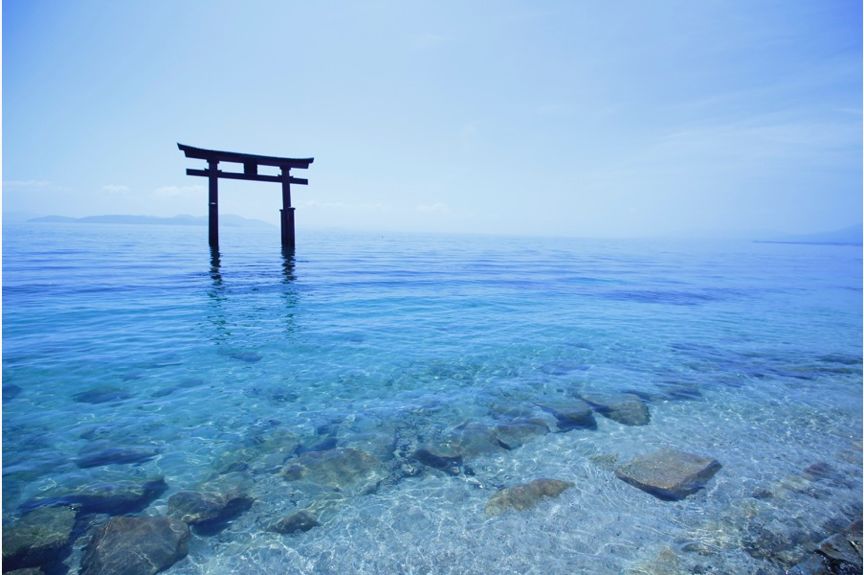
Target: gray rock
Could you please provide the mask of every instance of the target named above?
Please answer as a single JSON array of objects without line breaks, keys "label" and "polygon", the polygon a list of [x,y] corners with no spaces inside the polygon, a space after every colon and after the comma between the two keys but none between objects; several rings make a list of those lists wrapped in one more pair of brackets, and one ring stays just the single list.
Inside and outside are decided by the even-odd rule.
[{"label": "gray rock", "polygon": [[189,527],[183,522],[175,518],[139,516],[121,516],[111,518],[106,524],[96,530],[83,555],[81,575],[152,575],[169,567],[187,555],[190,534]]},{"label": "gray rock", "polygon": [[495,429],[495,436],[498,443],[503,447],[510,450],[518,448],[535,437],[548,433],[549,429],[541,420],[521,419],[499,424]]},{"label": "gray rock", "polygon": [[422,464],[429,467],[443,471],[451,475],[459,475],[463,467],[463,458],[459,455],[453,455],[448,452],[442,452],[431,446],[430,447],[420,448],[414,452],[413,457]]},{"label": "gray rock", "polygon": [[490,498],[485,507],[485,511],[488,516],[494,516],[502,513],[510,509],[525,510],[535,506],[544,498],[556,497],[565,490],[575,485],[571,482],[551,479],[537,479],[528,483],[502,489],[497,492]]},{"label": "gray rock", "polygon": [[150,460],[159,453],[157,449],[150,447],[123,447],[111,446],[100,442],[99,444],[87,447],[79,453],[79,457],[75,461],[76,465],[81,468],[86,468],[114,464],[138,463]]},{"label": "gray rock", "polygon": [[15,384],[3,384],[2,387],[2,401],[4,402],[9,401],[13,399],[23,391],[21,387]]},{"label": "gray rock", "polygon": [[498,443],[494,429],[480,422],[466,422],[445,433],[441,439],[440,444],[452,453],[465,457],[471,457],[490,452],[500,451],[501,447]]},{"label": "gray rock", "polygon": [[628,464],[617,469],[615,473],[618,478],[663,500],[679,500],[701,489],[710,478],[721,468],[721,464],[713,459],[671,449],[662,449],[653,453],[638,457]]},{"label": "gray rock", "polygon": [[235,517],[250,507],[254,501],[252,497],[240,494],[233,496],[221,493],[190,491],[181,491],[171,496],[168,501],[168,513],[191,525],[214,523],[223,523]]},{"label": "gray rock", "polygon": [[221,355],[249,363],[256,363],[262,359],[262,355],[254,351],[232,348],[222,348],[217,352]]},{"label": "gray rock", "polygon": [[197,526],[206,533],[218,531],[229,521],[250,508],[255,499],[249,495],[250,485],[246,477],[238,473],[223,475],[216,480],[204,485],[197,491],[181,491],[171,496],[168,501],[168,514],[192,525]]},{"label": "gray rock", "polygon": [[562,398],[554,400],[546,401],[539,404],[541,408],[550,413],[556,418],[558,430],[562,432],[580,428],[592,429],[596,429],[597,425],[591,407],[584,401],[580,399]]},{"label": "gray rock", "polygon": [[26,514],[10,526],[4,527],[2,539],[2,553],[4,570],[34,567],[58,561],[67,549],[77,513],[75,509],[68,507],[47,507],[34,510]]},{"label": "gray rock", "polygon": [[300,440],[296,434],[284,428],[277,428],[251,434],[242,445],[234,445],[218,456],[213,466],[219,473],[227,473],[243,469],[251,469],[257,472],[277,472],[289,458],[293,457],[300,447]]},{"label": "gray rock", "polygon": [[378,458],[364,451],[351,448],[338,448],[327,451],[311,452],[304,453],[287,464],[282,470],[283,477],[289,481],[304,481],[351,494],[363,494],[373,492],[386,476],[386,469]]},{"label": "gray rock", "polygon": [[647,425],[650,420],[650,414],[648,408],[637,395],[625,393],[582,393],[582,398],[604,417],[626,425]]},{"label": "gray rock", "polygon": [[98,482],[86,484],[69,491],[62,492],[57,495],[44,497],[28,501],[21,508],[25,510],[47,507],[67,506],[69,505],[78,506],[81,513],[107,513],[115,515],[140,511],[168,488],[162,477],[148,480],[122,479],[114,481]]},{"label": "gray rock", "polygon": [[859,519],[843,532],[833,535],[822,542],[816,551],[831,560],[837,562],[843,562],[857,566],[859,573],[862,565],[862,521]]},{"label": "gray rock", "polygon": [[112,386],[101,386],[93,388],[77,393],[72,396],[74,401],[84,403],[98,404],[102,403],[126,400],[133,396],[125,389]]},{"label": "gray rock", "polygon": [[787,572],[791,575],[857,575],[862,573],[862,520],[857,520],[845,530],[829,537],[821,542],[816,550],[809,554],[805,559]]},{"label": "gray rock", "polygon": [[301,510],[282,518],[268,528],[268,530],[282,534],[290,534],[300,532],[306,532],[319,524],[316,518],[309,512],[305,510]]}]

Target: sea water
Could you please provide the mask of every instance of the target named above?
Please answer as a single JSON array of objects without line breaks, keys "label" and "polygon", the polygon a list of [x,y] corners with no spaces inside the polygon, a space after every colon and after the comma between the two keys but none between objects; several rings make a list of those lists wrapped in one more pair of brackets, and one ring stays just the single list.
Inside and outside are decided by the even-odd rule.
[{"label": "sea water", "polygon": [[[193,532],[188,556],[167,569],[170,574],[277,573],[780,573],[861,513],[862,337],[861,246],[735,242],[627,241],[300,231],[296,254],[282,254],[276,229],[223,228],[221,254],[209,252],[204,227],[24,223],[3,227],[3,513],[7,526],[35,504],[91,484],[162,476],[168,488],[136,514],[169,514],[168,498],[182,490],[197,490],[227,473],[242,474],[253,505],[212,532]],[[442,470],[417,462],[415,450],[467,428],[489,431],[512,414],[534,412],[546,402],[577,397],[586,390],[636,393],[651,411],[649,425],[625,425],[597,414],[597,428],[539,434],[513,450],[491,443],[466,453],[460,470]],[[664,501],[619,480],[615,468],[664,446],[717,459],[723,467],[701,490],[680,501]],[[359,449],[380,461],[386,473],[374,487],[357,494],[327,485],[309,495],[286,478],[283,470],[306,451]],[[568,480],[575,486],[529,509],[488,516],[483,507],[496,490],[541,478]],[[305,532],[281,534],[268,529],[276,519],[311,504],[321,524]],[[112,448],[149,450],[150,456],[81,466],[82,455]],[[79,525],[66,565],[75,574],[89,534]],[[106,509],[85,519],[96,526],[121,509]]]}]

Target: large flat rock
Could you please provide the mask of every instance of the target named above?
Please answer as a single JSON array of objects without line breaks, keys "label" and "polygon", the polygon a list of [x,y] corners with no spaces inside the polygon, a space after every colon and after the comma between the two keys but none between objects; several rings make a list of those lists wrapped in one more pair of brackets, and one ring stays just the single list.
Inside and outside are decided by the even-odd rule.
[{"label": "large flat rock", "polygon": [[527,483],[501,489],[490,498],[485,507],[486,514],[490,516],[498,515],[510,509],[517,510],[526,510],[538,504],[545,498],[557,497],[561,493],[575,484],[571,482],[553,479],[537,479]]},{"label": "large flat rock", "polygon": [[721,467],[720,463],[714,459],[672,449],[662,449],[655,452],[638,457],[628,464],[617,469],[616,476],[626,482],[663,500],[680,500],[702,488]]},{"label": "large flat rock", "polygon": [[134,516],[113,517],[105,524],[96,530],[82,557],[81,575],[152,575],[169,567],[187,555],[190,534],[189,527],[178,519],[166,517]]}]

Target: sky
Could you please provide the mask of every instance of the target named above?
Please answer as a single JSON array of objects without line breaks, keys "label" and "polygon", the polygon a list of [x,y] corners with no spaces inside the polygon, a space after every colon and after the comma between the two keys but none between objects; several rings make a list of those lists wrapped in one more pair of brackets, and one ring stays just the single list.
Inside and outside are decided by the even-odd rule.
[{"label": "sky", "polygon": [[[860,1],[831,0],[497,1],[306,1],[134,0],[2,1],[2,167],[4,215],[207,214],[206,180],[184,174],[203,162],[185,159],[175,144],[276,156],[316,158],[309,170],[291,173],[311,182],[292,189],[298,227],[596,237],[736,237],[765,232],[809,233],[858,224],[862,213],[862,18]],[[220,180],[220,211],[276,223],[281,202],[279,184]]]}]

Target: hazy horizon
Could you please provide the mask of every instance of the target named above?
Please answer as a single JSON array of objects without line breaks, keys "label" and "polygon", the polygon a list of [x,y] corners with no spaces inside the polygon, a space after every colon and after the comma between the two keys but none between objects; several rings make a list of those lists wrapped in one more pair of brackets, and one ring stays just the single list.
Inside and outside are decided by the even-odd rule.
[{"label": "hazy horizon", "polygon": [[[126,214],[163,217],[206,214],[206,182],[184,174],[201,163],[185,159],[175,143],[259,154],[316,158],[309,170],[297,173],[311,183],[294,189],[298,228],[603,237],[749,237],[755,234],[807,234],[843,229],[861,222],[861,5],[854,2],[750,2],[593,5],[507,2],[490,7],[458,3],[434,6],[372,2],[320,5],[256,2],[242,9],[230,2],[66,3],[3,1],[3,212],[71,216]],[[220,211],[276,224],[280,200],[276,184],[221,180]]]}]

